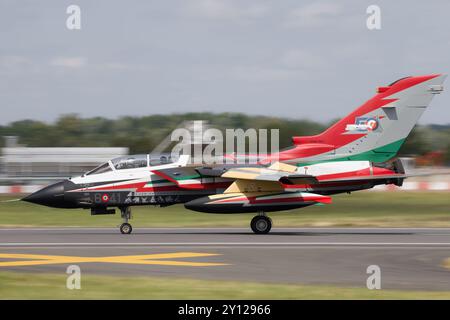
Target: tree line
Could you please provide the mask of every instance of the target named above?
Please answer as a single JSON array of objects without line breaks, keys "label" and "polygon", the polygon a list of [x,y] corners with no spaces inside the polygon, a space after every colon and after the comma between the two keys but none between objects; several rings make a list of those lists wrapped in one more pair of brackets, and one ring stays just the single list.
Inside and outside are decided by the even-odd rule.
[{"label": "tree line", "polygon": [[[254,116],[237,113],[186,113],[182,114],[156,115],[137,117],[123,117],[116,119],[109,119],[101,117],[82,118],[75,114],[64,115],[54,122],[50,123],[32,120],[21,120],[0,127],[0,136],[18,136],[19,143],[31,147],[128,147],[131,153],[147,153],[154,149],[162,140],[185,121],[194,120],[206,120],[212,127],[220,129],[232,128],[279,129],[280,139],[280,148],[291,146],[291,136],[313,135],[321,132],[333,123],[320,123],[308,120],[302,120],[263,116]],[[443,151],[447,161],[450,161],[450,125],[428,125],[426,126],[417,126],[410,135],[400,151],[400,155],[423,155],[431,151]],[[0,144],[5,145],[2,138]]]}]

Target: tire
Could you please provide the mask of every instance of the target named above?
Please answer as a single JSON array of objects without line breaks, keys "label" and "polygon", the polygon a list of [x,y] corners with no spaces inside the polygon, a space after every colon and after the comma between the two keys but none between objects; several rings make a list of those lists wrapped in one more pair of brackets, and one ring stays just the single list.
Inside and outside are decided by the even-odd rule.
[{"label": "tire", "polygon": [[120,232],[123,234],[130,234],[132,231],[132,226],[128,223],[123,223],[120,227]]},{"label": "tire", "polygon": [[250,225],[252,230],[255,234],[266,234],[270,232],[272,226],[272,222],[270,218],[264,216],[258,215],[260,216],[255,216],[251,221]]}]

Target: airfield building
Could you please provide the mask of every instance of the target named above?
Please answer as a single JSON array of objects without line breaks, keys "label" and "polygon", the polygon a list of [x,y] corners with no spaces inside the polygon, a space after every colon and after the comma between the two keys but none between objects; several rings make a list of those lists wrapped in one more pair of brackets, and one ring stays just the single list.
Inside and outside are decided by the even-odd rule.
[{"label": "airfield building", "polygon": [[0,177],[2,184],[14,184],[24,182],[48,181],[58,179],[79,175],[93,168],[102,163],[109,161],[111,159],[129,154],[128,148],[116,147],[33,147],[26,147],[12,144],[10,140],[1,150],[0,167]]}]

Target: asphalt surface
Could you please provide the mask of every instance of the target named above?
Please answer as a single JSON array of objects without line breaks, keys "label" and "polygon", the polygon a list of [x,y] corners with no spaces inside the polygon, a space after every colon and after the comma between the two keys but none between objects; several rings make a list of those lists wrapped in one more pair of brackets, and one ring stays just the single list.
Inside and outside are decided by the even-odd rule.
[{"label": "asphalt surface", "polygon": [[[450,290],[450,270],[442,266],[444,260],[450,257],[450,229],[356,228],[301,228],[273,229],[269,235],[255,235],[247,228],[136,228],[131,235],[122,235],[114,228],[0,228],[0,270],[11,270],[27,272],[50,272],[65,273],[68,265],[78,263],[83,273],[132,276],[175,277],[282,283],[315,284],[366,287],[368,265],[377,265],[381,268],[382,289]],[[12,261],[14,265],[1,265]],[[29,260],[35,261],[30,265],[26,265]],[[105,261],[96,259],[107,257]]]}]

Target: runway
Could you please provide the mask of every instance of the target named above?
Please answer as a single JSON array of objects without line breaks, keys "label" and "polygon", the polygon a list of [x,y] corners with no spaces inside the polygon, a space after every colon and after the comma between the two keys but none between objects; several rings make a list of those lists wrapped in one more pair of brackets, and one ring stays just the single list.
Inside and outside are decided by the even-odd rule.
[{"label": "runway", "polygon": [[64,273],[69,264],[79,264],[83,273],[134,276],[172,277],[281,283],[315,284],[365,287],[368,275],[365,271],[369,265],[377,265],[381,268],[382,289],[450,290],[450,270],[443,267],[443,261],[450,257],[450,229],[440,228],[275,228],[267,235],[255,235],[247,228],[136,228],[131,235],[123,235],[115,228],[2,228],[0,232],[0,270],[12,270],[26,272],[49,272]]}]

